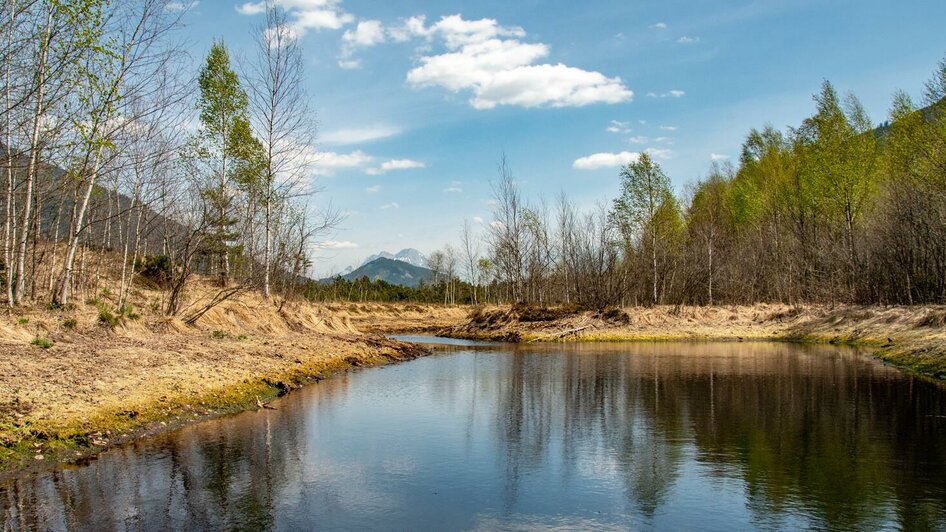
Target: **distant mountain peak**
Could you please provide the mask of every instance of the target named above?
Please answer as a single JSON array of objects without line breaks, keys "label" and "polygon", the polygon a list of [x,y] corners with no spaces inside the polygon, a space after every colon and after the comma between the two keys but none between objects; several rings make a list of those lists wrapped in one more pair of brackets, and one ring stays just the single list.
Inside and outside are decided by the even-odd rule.
[{"label": "distant mountain peak", "polygon": [[380,258],[405,262],[414,266],[424,268],[428,268],[428,260],[421,252],[413,248],[406,248],[399,251],[395,254],[385,251],[370,256],[364,260],[361,266],[371,263]]},{"label": "distant mountain peak", "polygon": [[[426,268],[414,265],[406,261],[381,256],[377,256],[372,260],[362,265],[353,271],[341,276],[345,279],[352,281],[365,277],[374,280],[383,280],[391,284],[417,288],[422,283],[429,281],[433,276],[434,272]],[[331,280],[324,280],[325,283]]]}]

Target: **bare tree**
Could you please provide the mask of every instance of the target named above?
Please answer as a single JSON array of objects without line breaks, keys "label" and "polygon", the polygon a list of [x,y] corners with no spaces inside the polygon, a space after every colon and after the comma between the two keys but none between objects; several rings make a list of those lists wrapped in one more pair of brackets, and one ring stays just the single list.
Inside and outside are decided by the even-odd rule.
[{"label": "bare tree", "polygon": [[290,27],[285,11],[268,1],[266,23],[256,31],[256,57],[248,68],[250,106],[256,130],[264,152],[264,168],[259,192],[263,206],[263,297],[269,299],[273,260],[273,214],[277,203],[302,193],[302,182],[308,175],[315,129],[303,82],[303,66],[302,51],[297,37]]}]

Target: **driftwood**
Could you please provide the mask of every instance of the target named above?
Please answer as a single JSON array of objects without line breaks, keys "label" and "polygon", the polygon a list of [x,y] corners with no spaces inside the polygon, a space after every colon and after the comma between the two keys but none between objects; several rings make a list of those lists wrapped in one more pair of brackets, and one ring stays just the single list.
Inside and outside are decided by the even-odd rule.
[{"label": "driftwood", "polygon": [[[586,325],[584,326],[563,331],[553,336],[555,338],[563,338],[567,336],[572,334],[576,334],[579,332],[592,327],[592,325]],[[538,340],[538,337],[529,341],[529,343],[534,342]]]},{"label": "driftwood", "polygon": [[276,410],[276,408],[264,403],[263,404],[259,397],[260,396],[256,396],[256,401],[258,409],[263,409]]}]

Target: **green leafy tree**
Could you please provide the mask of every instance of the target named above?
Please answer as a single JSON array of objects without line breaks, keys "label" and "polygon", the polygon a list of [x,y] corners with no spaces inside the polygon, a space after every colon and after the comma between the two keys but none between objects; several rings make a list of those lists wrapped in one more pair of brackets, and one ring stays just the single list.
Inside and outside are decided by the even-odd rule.
[{"label": "green leafy tree", "polygon": [[847,97],[843,105],[830,82],[825,81],[819,94],[815,96],[817,111],[815,115],[804,122],[799,132],[803,150],[802,171],[804,178],[820,191],[820,198],[827,215],[832,219],[842,221],[846,253],[849,287],[853,290],[858,265],[857,230],[864,212],[876,186],[877,146],[872,124],[859,101],[852,94]]},{"label": "green leafy tree", "polygon": [[657,215],[665,201],[672,196],[669,179],[656,162],[646,153],[642,153],[637,160],[624,167],[621,172],[621,194],[614,201],[611,213],[612,220],[616,223],[624,239],[626,249],[630,250],[634,240],[638,237],[649,240],[652,268],[652,295],[654,304],[658,303],[658,238],[663,228]]},{"label": "green leafy tree", "polygon": [[202,191],[208,204],[208,225],[211,229],[205,239],[205,252],[219,258],[219,270],[221,285],[228,286],[231,276],[231,255],[242,253],[242,247],[238,243],[239,234],[233,230],[239,220],[234,214],[238,190],[255,190],[259,185],[259,177],[264,164],[261,145],[252,135],[248,115],[248,97],[230,63],[229,54],[223,42],[214,42],[198,78],[200,90],[198,105],[201,128],[198,153],[210,169],[211,181]]}]

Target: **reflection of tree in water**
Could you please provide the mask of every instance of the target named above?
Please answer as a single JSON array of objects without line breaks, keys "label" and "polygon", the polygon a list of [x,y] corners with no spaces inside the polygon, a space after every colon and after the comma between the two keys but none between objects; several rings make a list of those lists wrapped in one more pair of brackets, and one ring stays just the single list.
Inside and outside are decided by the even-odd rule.
[{"label": "reflection of tree in water", "polygon": [[[503,459],[504,501],[507,511],[515,504],[522,472],[538,469],[549,460],[550,437],[561,436],[563,474],[570,477],[585,454],[603,450],[605,455],[597,458],[613,460],[621,473],[631,502],[648,516],[658,508],[674,482],[683,455],[678,442],[683,429],[680,399],[655,370],[643,375],[635,368],[628,367],[630,358],[613,355],[551,356],[543,355],[531,356],[523,354],[506,358],[498,389],[497,438]],[[657,415],[661,408],[666,412],[662,419]]]},{"label": "reflection of tree in water", "polygon": [[111,451],[107,460],[101,460],[94,468],[60,471],[31,482],[27,479],[14,483],[6,493],[7,505],[0,526],[30,530],[77,528],[83,523],[94,523],[96,529],[152,528],[157,529],[271,529],[274,525],[274,497],[279,487],[294,482],[293,464],[300,454],[299,447],[304,444],[304,424],[295,416],[270,416],[266,413],[258,413],[204,426],[196,426],[181,434],[173,434],[146,444],[152,451],[143,452],[135,446]]},{"label": "reflection of tree in water", "polygon": [[573,475],[583,457],[602,459],[601,448],[607,449],[617,466],[632,504],[645,516],[653,515],[665,501],[675,483],[688,445],[695,445],[698,460],[719,478],[736,476],[746,483],[747,505],[759,525],[780,525],[780,516],[800,511],[813,519],[812,525],[836,528],[877,528],[894,514],[902,527],[931,528],[946,521],[946,495],[942,486],[946,473],[946,420],[934,416],[946,413],[942,388],[920,380],[906,382],[891,370],[842,350],[773,345],[733,344],[700,346],[701,353],[675,356],[670,352],[680,346],[577,346],[578,354],[563,357],[523,353],[506,359],[496,415],[499,441],[504,457],[505,502],[508,507],[515,503],[521,473],[548,460],[549,440],[561,429],[564,476]]},{"label": "reflection of tree in water", "polygon": [[[496,441],[503,506],[515,511],[525,479],[533,473],[560,475],[563,489],[600,481],[625,494],[630,513],[653,518],[674,497],[690,489],[682,472],[697,470],[711,481],[733,479],[744,487],[747,506],[759,527],[782,528],[797,525],[841,529],[878,528],[894,518],[897,528],[933,530],[946,524],[946,396],[942,387],[901,374],[842,350],[766,344],[692,345],[524,347],[514,356],[482,356],[482,371],[453,372],[449,364],[423,377],[436,377],[431,405],[473,420],[475,414],[491,420],[487,437]],[[61,529],[92,522],[99,528],[271,528],[278,525],[275,507],[280,500],[311,501],[301,494],[324,469],[308,467],[305,460],[324,450],[306,448],[305,436],[313,404],[324,406],[345,394],[344,376],[306,392],[305,400],[283,401],[278,413],[254,413],[192,428],[136,447],[115,450],[93,467],[21,480],[0,491],[0,528]],[[325,427],[345,424],[342,412]],[[481,414],[467,413],[463,408],[477,408]],[[801,512],[803,521],[789,520]]]},{"label": "reflection of tree in water", "polygon": [[496,420],[498,435],[497,442],[501,447],[500,452],[503,457],[504,470],[503,500],[507,511],[516,503],[522,470],[539,469],[545,461],[551,430],[550,421],[552,414],[548,388],[556,374],[550,369],[554,361],[549,357],[542,358],[513,356],[504,358],[509,363],[501,375],[497,391],[499,399],[497,403]]}]

